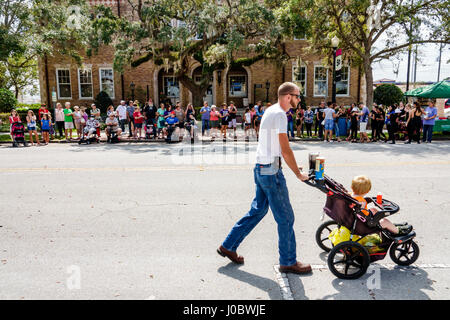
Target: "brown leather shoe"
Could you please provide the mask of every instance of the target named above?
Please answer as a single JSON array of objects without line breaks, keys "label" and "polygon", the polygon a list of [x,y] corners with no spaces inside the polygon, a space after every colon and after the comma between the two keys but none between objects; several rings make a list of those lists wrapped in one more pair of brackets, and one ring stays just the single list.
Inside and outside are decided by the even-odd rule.
[{"label": "brown leather shoe", "polygon": [[312,272],[312,269],[310,265],[308,264],[304,264],[300,262],[297,262],[297,263],[291,266],[281,266],[280,264],[279,270],[280,272],[287,273],[304,274]]},{"label": "brown leather shoe", "polygon": [[217,250],[218,254],[222,256],[223,257],[227,257],[233,262],[237,264],[243,264],[244,262],[244,257],[241,256],[236,253],[237,252],[230,251],[225,248],[221,245]]}]

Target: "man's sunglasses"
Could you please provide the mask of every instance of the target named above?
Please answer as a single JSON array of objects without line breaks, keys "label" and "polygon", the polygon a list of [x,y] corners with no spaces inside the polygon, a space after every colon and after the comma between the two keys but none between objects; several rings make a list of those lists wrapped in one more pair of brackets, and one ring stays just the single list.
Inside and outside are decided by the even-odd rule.
[{"label": "man's sunglasses", "polygon": [[289,95],[297,97],[299,99],[301,99],[301,95],[299,94],[300,95],[294,94],[289,94]]}]

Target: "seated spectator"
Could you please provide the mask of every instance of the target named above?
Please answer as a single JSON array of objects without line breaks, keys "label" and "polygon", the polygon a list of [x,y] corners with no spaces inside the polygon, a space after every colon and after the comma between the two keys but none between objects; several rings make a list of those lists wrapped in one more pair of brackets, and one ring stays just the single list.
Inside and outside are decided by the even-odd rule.
[{"label": "seated spectator", "polygon": [[164,130],[166,130],[167,134],[167,136],[166,140],[170,141],[172,135],[175,130],[178,129],[179,131],[179,128],[177,128],[177,124],[179,123],[179,119],[176,116],[174,112],[171,112],[169,116],[166,120],[167,126]]},{"label": "seated spectator", "polygon": [[106,141],[110,142],[111,138],[111,133],[115,133],[117,135],[118,139],[122,132],[121,128],[119,126],[119,122],[117,118],[116,117],[116,113],[111,111],[108,117],[105,122],[106,126],[106,133],[108,140]]}]

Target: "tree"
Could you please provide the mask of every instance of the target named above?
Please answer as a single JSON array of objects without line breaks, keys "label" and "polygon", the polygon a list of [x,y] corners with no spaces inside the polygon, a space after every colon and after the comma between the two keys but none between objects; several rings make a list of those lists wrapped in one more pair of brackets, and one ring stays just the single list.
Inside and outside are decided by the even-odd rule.
[{"label": "tree", "polygon": [[[269,0],[282,8],[290,6],[291,10],[283,14],[283,18],[293,24],[308,24],[309,28],[307,33],[310,44],[309,50],[332,59],[330,40],[334,35],[338,37],[345,56],[353,66],[361,66],[365,76],[367,97],[367,105],[371,106],[373,101],[373,81],[372,66],[374,62],[391,58],[405,51],[414,44],[433,43],[450,43],[450,27],[449,16],[450,0],[413,0],[407,1],[389,0],[339,0]],[[286,33],[293,32],[288,27]]]},{"label": "tree", "polygon": [[37,59],[54,55],[58,53],[72,58],[79,64],[81,63],[83,51],[79,49],[85,45],[86,35],[85,31],[89,30],[90,20],[90,12],[85,0],[3,0],[0,9],[0,69],[4,71],[0,80],[3,87],[14,88],[17,98],[19,91],[31,86],[31,90],[35,89],[37,78]]},{"label": "tree", "polygon": [[374,99],[375,103],[384,105],[385,106],[389,106],[402,101],[403,97],[403,93],[400,88],[393,84],[383,84],[379,86],[374,90]]},{"label": "tree", "polygon": [[[98,6],[90,38],[91,47],[87,54],[92,55],[103,45],[113,45],[115,49],[114,68],[121,73],[126,65],[136,67],[148,61],[153,61],[156,65],[164,66],[166,70],[172,70],[179,81],[192,93],[195,105],[201,105],[201,100],[210,84],[209,83],[214,71],[239,66],[249,66],[258,61],[265,59],[281,62],[287,59],[281,47],[282,36],[274,12],[261,1],[241,0],[213,1],[207,0],[129,0],[128,3],[132,9],[128,16],[116,17],[110,8]],[[193,62],[197,62],[202,68],[201,80],[199,84],[188,75]]]},{"label": "tree", "polygon": [[107,108],[112,105],[113,105],[113,101],[105,91],[100,91],[98,95],[96,96],[95,101],[96,107],[97,105],[102,113],[106,113]]},{"label": "tree", "polygon": [[8,112],[15,107],[17,103],[17,99],[15,98],[13,93],[9,90],[8,89],[0,88],[0,112]]}]

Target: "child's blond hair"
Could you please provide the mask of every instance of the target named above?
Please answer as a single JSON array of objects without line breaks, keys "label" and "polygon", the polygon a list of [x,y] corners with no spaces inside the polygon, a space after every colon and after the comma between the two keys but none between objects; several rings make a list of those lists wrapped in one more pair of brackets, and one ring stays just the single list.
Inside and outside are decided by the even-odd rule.
[{"label": "child's blond hair", "polygon": [[367,176],[361,175],[357,176],[355,176],[352,181],[351,187],[354,193],[358,195],[363,195],[368,193],[371,189],[371,183],[370,179]]}]

